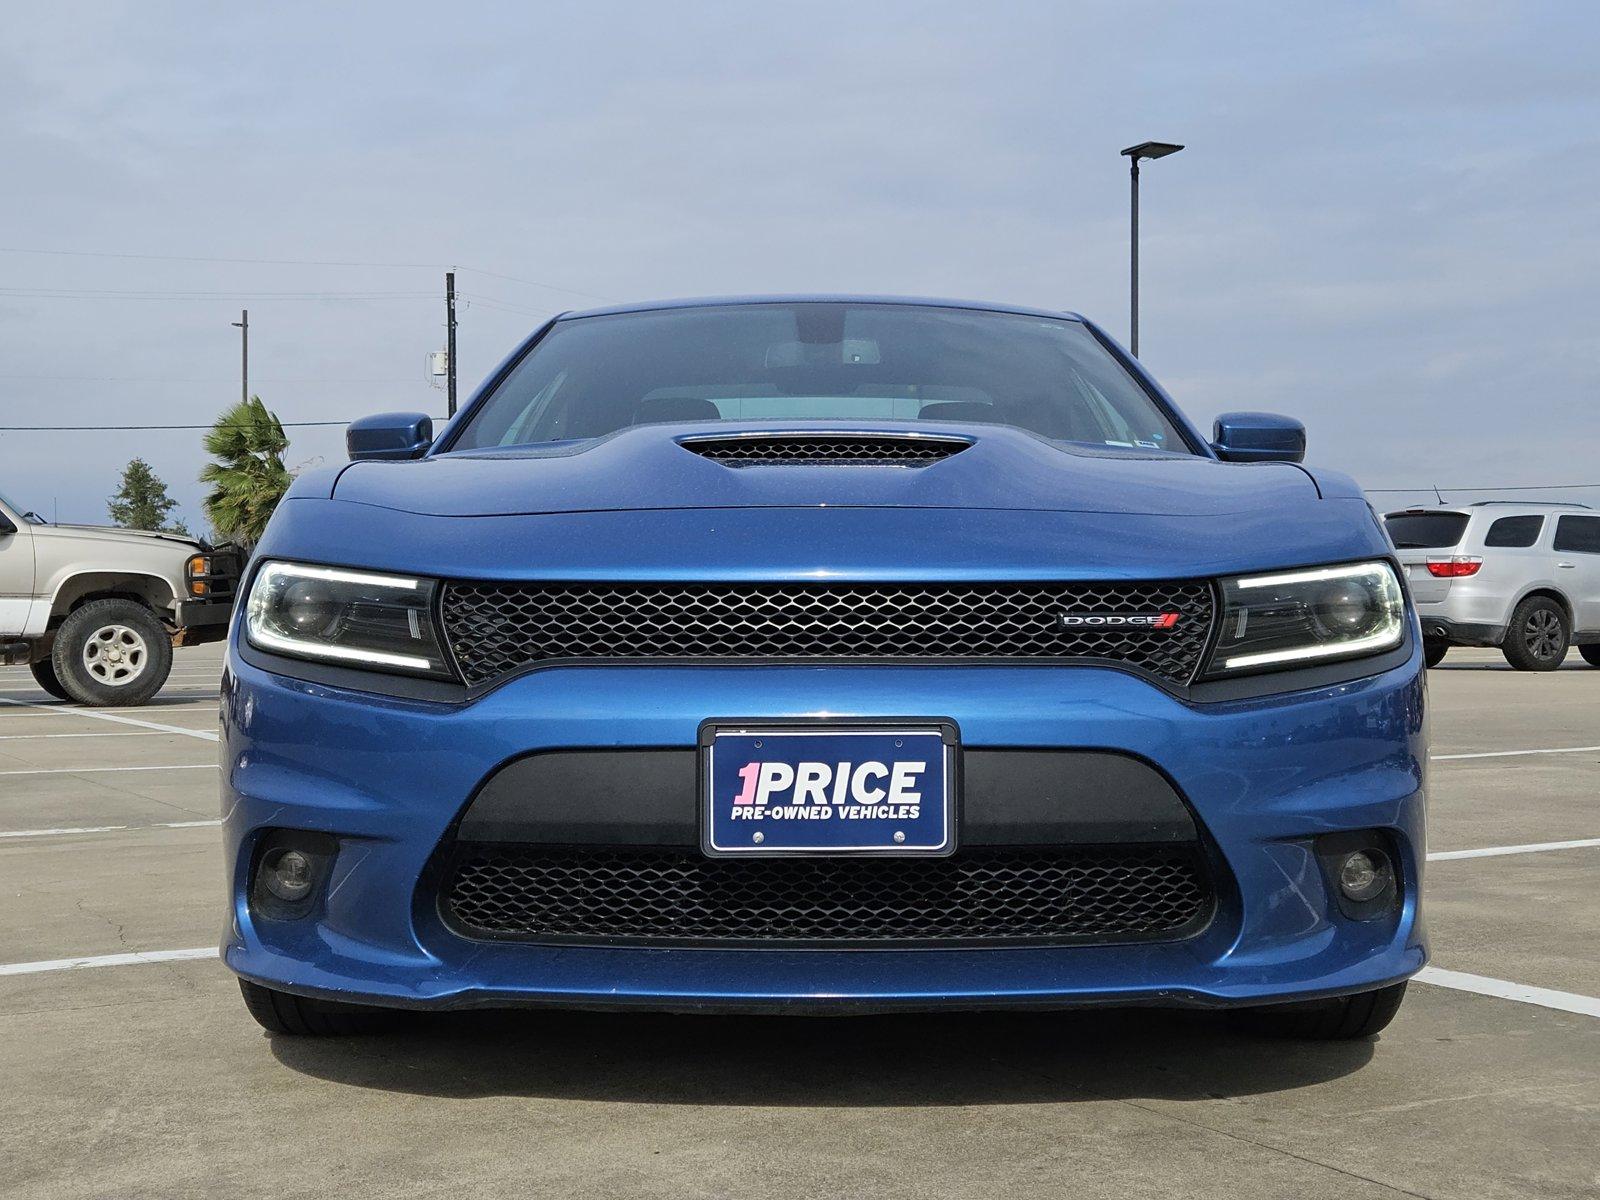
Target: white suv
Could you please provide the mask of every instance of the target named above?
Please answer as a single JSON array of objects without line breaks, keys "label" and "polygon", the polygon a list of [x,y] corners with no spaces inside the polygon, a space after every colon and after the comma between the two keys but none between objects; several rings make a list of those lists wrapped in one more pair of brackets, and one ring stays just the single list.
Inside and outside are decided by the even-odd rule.
[{"label": "white suv", "polygon": [[1428,666],[1438,664],[1450,646],[1499,646],[1508,662],[1518,670],[1553,670],[1560,666],[1570,646],[1576,645],[1586,662],[1600,667],[1600,516],[1583,505],[1486,501],[1458,507],[1413,508],[1385,515],[1385,522],[1405,571],[1421,620]]}]

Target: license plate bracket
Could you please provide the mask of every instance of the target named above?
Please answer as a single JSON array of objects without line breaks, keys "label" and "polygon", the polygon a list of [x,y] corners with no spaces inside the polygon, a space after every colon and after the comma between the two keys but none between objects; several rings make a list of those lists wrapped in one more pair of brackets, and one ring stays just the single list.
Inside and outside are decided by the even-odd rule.
[{"label": "license plate bracket", "polygon": [[714,720],[703,723],[699,740],[701,850],[709,856],[941,856],[956,850],[959,734],[954,722],[936,717],[889,720]]}]

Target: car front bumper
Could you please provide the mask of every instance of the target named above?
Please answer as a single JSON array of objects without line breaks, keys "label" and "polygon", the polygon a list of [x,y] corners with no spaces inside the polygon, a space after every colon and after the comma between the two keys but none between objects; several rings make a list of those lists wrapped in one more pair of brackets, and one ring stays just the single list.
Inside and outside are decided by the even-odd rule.
[{"label": "car front bumper", "polygon": [[[402,1007],[451,1008],[529,1004],[698,1010],[757,1008],[840,1011],[1113,1003],[1227,1006],[1357,992],[1406,978],[1424,965],[1427,945],[1418,907],[1424,847],[1425,727],[1420,647],[1404,665],[1365,679],[1294,693],[1197,706],[1119,669],[1076,666],[590,666],[536,670],[464,705],[397,699],[283,677],[229,654],[223,694],[223,794],[231,917],[222,952],[236,973],[272,987],[325,998]],[[953,720],[966,747],[1108,749],[1153,763],[1184,797],[1228,876],[1206,930],[1180,941],[1033,947],[750,949],[529,943],[470,939],[445,928],[427,877],[431,860],[484,779],[505,763],[540,750],[693,746],[707,716],[788,719],[821,715],[855,718],[924,714]],[[336,837],[340,851],[314,914],[294,921],[252,913],[248,877],[261,836],[273,829],[312,830]],[[1402,900],[1394,912],[1365,922],[1341,916],[1310,847],[1318,834],[1382,829],[1397,851]]]},{"label": "car front bumper", "polygon": [[228,634],[234,606],[232,595],[225,598],[179,601],[176,607],[175,623],[178,627],[178,645],[197,645],[223,640]]}]

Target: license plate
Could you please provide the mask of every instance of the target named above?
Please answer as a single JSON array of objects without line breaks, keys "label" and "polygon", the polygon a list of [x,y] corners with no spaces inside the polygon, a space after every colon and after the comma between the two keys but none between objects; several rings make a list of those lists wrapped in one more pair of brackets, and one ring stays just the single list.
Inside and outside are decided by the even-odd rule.
[{"label": "license plate", "polygon": [[888,725],[767,725],[728,723],[707,724],[701,732],[702,849],[709,855],[944,855],[955,849],[954,778],[955,728],[947,723],[911,722]]}]

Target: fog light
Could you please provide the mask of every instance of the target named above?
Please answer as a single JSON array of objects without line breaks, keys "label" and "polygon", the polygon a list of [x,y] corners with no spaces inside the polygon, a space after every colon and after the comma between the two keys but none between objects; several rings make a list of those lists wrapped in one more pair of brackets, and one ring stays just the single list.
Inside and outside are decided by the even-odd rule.
[{"label": "fog light", "polygon": [[307,898],[315,882],[315,871],[311,858],[298,850],[288,849],[263,864],[263,884],[272,895],[286,902],[295,903]]},{"label": "fog light", "polygon": [[1358,850],[1344,855],[1338,871],[1338,881],[1340,889],[1347,898],[1358,903],[1374,900],[1384,893],[1390,885],[1392,873],[1387,858],[1375,850]]},{"label": "fog light", "polygon": [[325,833],[302,830],[278,829],[264,831],[254,862],[249,893],[249,906],[254,915],[273,920],[298,920],[311,916],[332,872],[339,845],[337,839]]}]

